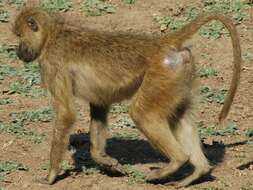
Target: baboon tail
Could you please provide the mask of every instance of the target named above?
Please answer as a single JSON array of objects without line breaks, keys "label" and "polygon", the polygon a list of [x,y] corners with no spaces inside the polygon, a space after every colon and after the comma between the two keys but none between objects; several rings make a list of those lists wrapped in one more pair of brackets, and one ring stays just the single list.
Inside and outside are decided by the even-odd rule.
[{"label": "baboon tail", "polygon": [[233,74],[229,90],[224,102],[224,104],[221,111],[219,115],[219,121],[222,122],[227,116],[234,98],[239,82],[240,79],[241,65],[242,60],[241,55],[241,50],[240,43],[238,35],[236,28],[231,19],[218,12],[210,12],[208,13],[204,13],[200,15],[191,22],[183,27],[177,31],[166,37],[170,42],[177,47],[181,47],[184,41],[190,38],[193,34],[197,32],[201,26],[212,20],[217,20],[223,23],[228,30],[232,40],[233,52]]}]

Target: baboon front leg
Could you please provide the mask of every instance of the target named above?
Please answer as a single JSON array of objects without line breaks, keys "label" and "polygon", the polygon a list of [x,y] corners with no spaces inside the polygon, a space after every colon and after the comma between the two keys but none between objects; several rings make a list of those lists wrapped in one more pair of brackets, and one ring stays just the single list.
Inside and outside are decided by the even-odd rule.
[{"label": "baboon front leg", "polygon": [[47,184],[52,184],[55,182],[56,178],[60,171],[60,166],[62,159],[64,153],[67,147],[68,138],[69,131],[72,125],[74,124],[76,116],[75,108],[72,91],[72,84],[71,80],[66,73],[61,73],[65,71],[61,69],[61,72],[58,72],[55,77],[50,82],[49,86],[49,90],[52,96],[52,104],[55,111],[55,125],[54,125],[50,156],[50,166],[48,175],[46,179],[39,182]]},{"label": "baboon front leg", "polygon": [[113,158],[106,154],[106,150],[107,131],[106,127],[107,123],[107,115],[109,108],[109,106],[104,106],[104,107],[91,104],[90,105],[90,117],[91,115],[90,131],[91,155],[94,160],[99,164],[101,164],[105,166],[109,166],[110,168],[119,172],[124,173],[123,170],[122,166],[119,164],[117,160]]},{"label": "baboon front leg", "polygon": [[75,120],[75,113],[71,107],[68,107],[71,105],[66,105],[59,103],[61,104],[55,103],[59,105],[53,106],[55,107],[56,115],[55,125],[53,131],[53,136],[51,144],[50,160],[50,166],[48,175],[46,179],[43,179],[39,182],[46,184],[52,184],[55,182],[56,178],[59,173],[60,169],[60,165],[62,160],[62,158],[67,146],[67,139],[69,132],[70,127],[72,126]]}]

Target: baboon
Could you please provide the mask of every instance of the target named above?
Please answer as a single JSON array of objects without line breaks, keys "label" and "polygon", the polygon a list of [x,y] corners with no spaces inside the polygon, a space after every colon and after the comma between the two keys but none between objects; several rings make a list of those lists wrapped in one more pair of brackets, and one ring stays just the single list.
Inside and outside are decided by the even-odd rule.
[{"label": "baboon", "polygon": [[116,160],[105,153],[107,115],[110,105],[113,103],[132,98],[129,113],[139,130],[146,136],[150,143],[171,160],[166,167],[151,171],[147,176],[147,181],[152,181],[164,178],[178,170],[184,164],[189,163],[194,166],[194,172],[177,184],[181,186],[187,186],[200,177],[210,172],[210,166],[203,153],[195,124],[191,115],[194,74],[194,60],[190,50],[184,46],[184,42],[189,38],[203,25],[212,20],[219,20],[227,27],[232,39],[234,63],[232,82],[219,117],[220,122],[224,120],[227,115],[233,100],[239,82],[241,66],[241,51],[237,32],[235,27],[230,19],[217,12],[209,13],[204,13],[177,31],[161,37],[123,33],[111,33],[96,31],[67,22],[57,16],[37,8],[24,8],[16,18],[13,30],[20,41],[17,51],[18,57],[25,62],[37,60],[39,64],[43,83],[52,96],[52,102],[56,115],[50,157],[50,169],[47,178],[41,182],[53,185],[59,172],[59,168],[66,145],[68,132],[75,121],[75,111],[74,98],[77,97],[85,100],[89,103],[91,120],[90,126],[91,156],[97,163],[108,166],[115,170],[123,172],[122,167]]}]

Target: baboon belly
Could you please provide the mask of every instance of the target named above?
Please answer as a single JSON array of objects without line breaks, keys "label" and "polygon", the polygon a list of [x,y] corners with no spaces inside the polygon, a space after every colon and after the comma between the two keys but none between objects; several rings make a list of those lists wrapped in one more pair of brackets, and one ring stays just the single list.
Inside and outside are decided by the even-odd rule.
[{"label": "baboon belly", "polygon": [[85,71],[79,71],[75,73],[73,79],[73,93],[76,97],[84,99],[89,102],[96,104],[109,104],[127,99],[131,97],[135,92],[138,88],[140,84],[135,81],[142,81],[141,76],[134,77],[130,78],[123,75],[115,78],[115,74],[114,76],[99,74],[91,72]]}]

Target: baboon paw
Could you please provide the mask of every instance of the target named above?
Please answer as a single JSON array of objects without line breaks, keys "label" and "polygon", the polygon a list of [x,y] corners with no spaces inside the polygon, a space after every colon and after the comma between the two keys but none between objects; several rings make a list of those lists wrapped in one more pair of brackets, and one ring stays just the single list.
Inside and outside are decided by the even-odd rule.
[{"label": "baboon paw", "polygon": [[151,171],[146,178],[147,183],[148,182],[152,182],[151,183],[161,179],[167,176],[165,175],[163,175],[163,173],[161,169],[158,169]]},{"label": "baboon paw", "polygon": [[103,166],[107,169],[108,169],[113,172],[117,172],[124,175],[128,174],[125,172],[127,171],[125,171],[123,166],[115,159],[108,156],[102,156],[104,157],[96,158],[97,163]]},{"label": "baboon paw", "polygon": [[55,180],[51,181],[47,179],[49,178],[46,177],[42,177],[44,178],[36,178],[35,181],[37,183],[45,185],[52,185],[53,184]]},{"label": "baboon paw", "polygon": [[192,183],[190,182],[178,182],[175,186],[176,188],[180,188],[187,187]]},{"label": "baboon paw", "polygon": [[114,171],[121,173],[123,175],[127,175],[127,173],[122,165],[118,163],[119,164],[111,166],[111,169]]},{"label": "baboon paw", "polygon": [[172,186],[177,187],[178,186],[178,182],[172,181],[166,183],[163,185],[168,186]]}]

